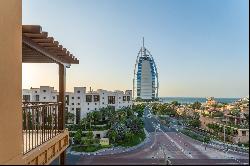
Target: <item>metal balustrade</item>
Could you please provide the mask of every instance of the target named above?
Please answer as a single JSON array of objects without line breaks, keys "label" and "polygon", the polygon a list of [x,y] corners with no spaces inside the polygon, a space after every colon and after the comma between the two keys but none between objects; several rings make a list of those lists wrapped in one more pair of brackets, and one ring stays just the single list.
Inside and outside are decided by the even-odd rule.
[{"label": "metal balustrade", "polygon": [[46,142],[47,141],[51,139],[60,133],[59,126],[58,110],[59,106],[62,103],[40,102],[23,102],[22,110],[23,122],[23,139],[24,143],[23,152],[25,154]]}]

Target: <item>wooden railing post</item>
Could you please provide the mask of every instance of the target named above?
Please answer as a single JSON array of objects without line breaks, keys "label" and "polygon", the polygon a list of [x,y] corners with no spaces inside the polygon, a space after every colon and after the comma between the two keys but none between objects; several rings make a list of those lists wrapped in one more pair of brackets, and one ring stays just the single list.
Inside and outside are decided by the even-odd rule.
[{"label": "wooden railing post", "polygon": [[[66,68],[64,64],[59,64],[59,102],[62,104],[59,104],[59,115],[58,113],[59,119],[59,130],[63,131],[65,128],[65,95],[66,79]],[[60,165],[64,165],[65,163],[65,158],[66,154],[64,150],[60,156],[59,159]]]}]

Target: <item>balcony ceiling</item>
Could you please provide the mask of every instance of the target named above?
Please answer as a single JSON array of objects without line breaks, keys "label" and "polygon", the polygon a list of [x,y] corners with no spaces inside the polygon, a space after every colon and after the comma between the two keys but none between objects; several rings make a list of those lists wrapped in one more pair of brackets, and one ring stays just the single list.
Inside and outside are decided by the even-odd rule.
[{"label": "balcony ceiling", "polygon": [[72,64],[79,64],[79,60],[72,55],[68,50],[61,45],[60,46],[58,41],[55,41],[53,37],[48,37],[48,33],[42,31],[42,27],[39,25],[23,25],[22,28],[22,62],[25,63],[51,63]]}]

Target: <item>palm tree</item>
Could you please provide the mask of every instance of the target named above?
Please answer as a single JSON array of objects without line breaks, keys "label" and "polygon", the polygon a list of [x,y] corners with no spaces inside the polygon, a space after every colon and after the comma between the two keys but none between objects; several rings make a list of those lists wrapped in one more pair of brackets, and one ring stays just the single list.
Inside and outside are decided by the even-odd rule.
[{"label": "palm tree", "polygon": [[82,127],[83,126],[84,126],[84,130],[86,130],[86,127],[88,120],[87,118],[83,118],[80,123]]},{"label": "palm tree", "polygon": [[87,115],[87,119],[89,122],[89,126],[91,129],[91,123],[93,120],[93,113],[88,113]]}]

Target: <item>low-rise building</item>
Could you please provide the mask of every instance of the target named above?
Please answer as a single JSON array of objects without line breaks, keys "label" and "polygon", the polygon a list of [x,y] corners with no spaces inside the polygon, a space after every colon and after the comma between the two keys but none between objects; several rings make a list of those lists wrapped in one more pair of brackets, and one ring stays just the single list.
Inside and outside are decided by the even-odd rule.
[{"label": "low-rise building", "polygon": [[[114,107],[116,110],[125,107],[132,107],[132,90],[126,90],[125,92],[116,90],[117,91],[110,91],[99,89],[95,91],[91,90],[91,88],[89,92],[86,91],[86,87],[74,87],[74,92],[65,92],[65,108],[66,112],[73,113],[75,117],[73,121],[69,119],[68,123],[78,124],[83,117],[86,117],[87,113],[93,111],[97,111],[101,108],[106,108],[104,107],[110,106]],[[30,102],[58,102],[58,93],[53,87],[45,86],[40,86],[40,88],[23,89],[23,101]]]},{"label": "low-rise building", "polygon": [[176,111],[178,115],[182,115],[191,116],[191,118],[194,114],[195,112],[196,111],[190,108],[182,107],[180,107],[176,109]]},{"label": "low-rise building", "polygon": [[215,99],[214,97],[209,97],[208,99],[207,97],[206,105],[208,106],[212,106],[218,104],[218,103]]},{"label": "low-rise building", "polygon": [[[227,135],[227,136],[231,142],[236,143],[248,143],[249,141],[249,129],[242,128],[238,128],[230,126],[224,123],[224,120],[226,119],[218,118],[212,118],[200,116],[201,128],[207,130],[211,132],[213,132],[213,129],[210,129],[208,126],[208,124],[216,124],[220,126],[225,126],[226,128],[230,128],[234,130],[234,131],[231,135]],[[223,133],[219,133],[219,135],[223,136]]]}]

